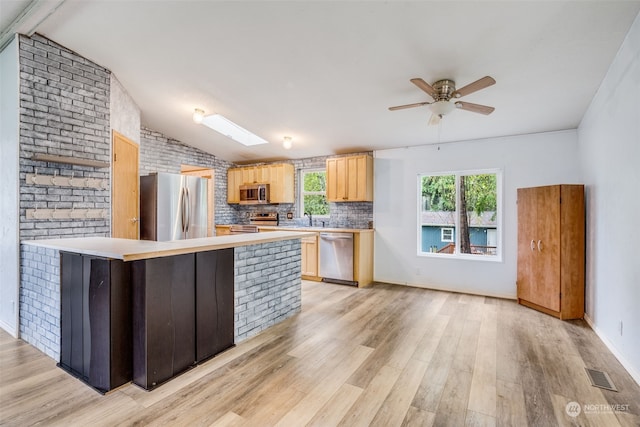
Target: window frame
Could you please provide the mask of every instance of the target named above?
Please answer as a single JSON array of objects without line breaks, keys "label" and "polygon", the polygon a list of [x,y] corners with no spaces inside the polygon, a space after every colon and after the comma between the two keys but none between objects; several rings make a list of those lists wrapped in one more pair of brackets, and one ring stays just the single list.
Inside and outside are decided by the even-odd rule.
[{"label": "window frame", "polygon": [[[326,187],[324,191],[314,191],[304,192],[304,177],[306,173],[312,173],[323,172],[325,175],[325,185],[326,183],[326,168],[319,167],[317,168],[312,168],[300,169],[298,177],[299,178],[298,193],[298,218],[304,218],[304,195],[324,195],[326,200]],[[330,213],[326,215],[319,215],[313,214],[314,218],[327,219],[330,217]],[[330,210],[330,204],[327,200],[327,204]]]},{"label": "window frame", "polygon": [[[441,230],[441,242],[446,242],[448,243],[455,242],[455,231],[454,233],[455,228],[449,227],[442,227]],[[451,236],[449,239],[445,239],[445,231],[450,232]]]},{"label": "window frame", "polygon": [[[504,246],[503,235],[503,199],[504,195],[503,187],[504,171],[500,168],[492,168],[490,169],[476,169],[447,171],[418,173],[417,178],[417,217],[416,248],[418,257],[471,260],[487,262],[503,262],[503,250]],[[432,176],[440,176],[455,175],[456,200],[456,209],[454,212],[454,242],[456,248],[460,248],[460,233],[455,231],[460,229],[458,209],[460,201],[459,183],[460,181],[460,176],[482,175],[485,174],[496,174],[496,238],[497,246],[495,255],[462,254],[457,252],[452,254],[422,251],[422,181],[423,177]]]}]

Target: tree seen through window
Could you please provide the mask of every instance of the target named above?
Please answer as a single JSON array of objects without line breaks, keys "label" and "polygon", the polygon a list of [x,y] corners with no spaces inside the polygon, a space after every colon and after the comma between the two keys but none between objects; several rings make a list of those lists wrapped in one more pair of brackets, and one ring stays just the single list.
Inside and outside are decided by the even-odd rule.
[{"label": "tree seen through window", "polygon": [[302,172],[301,209],[300,216],[304,216],[304,213],[309,213],[314,216],[329,216],[329,206],[326,197],[326,173],[324,169],[321,170],[310,170]]}]

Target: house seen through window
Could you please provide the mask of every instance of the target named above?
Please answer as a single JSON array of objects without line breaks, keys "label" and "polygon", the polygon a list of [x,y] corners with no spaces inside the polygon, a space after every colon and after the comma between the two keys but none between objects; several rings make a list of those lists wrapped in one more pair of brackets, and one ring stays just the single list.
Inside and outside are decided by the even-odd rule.
[{"label": "house seen through window", "polygon": [[301,171],[300,182],[300,208],[299,212],[301,217],[306,213],[316,216],[329,216],[329,206],[326,197],[326,174],[325,169],[315,169],[313,170],[305,170]]},{"label": "house seen through window", "polygon": [[419,178],[419,197],[421,202],[419,212],[419,253],[423,254],[462,257],[475,257],[495,260],[501,258],[500,235],[501,173],[497,170],[489,171],[473,171],[439,174],[422,174]]}]

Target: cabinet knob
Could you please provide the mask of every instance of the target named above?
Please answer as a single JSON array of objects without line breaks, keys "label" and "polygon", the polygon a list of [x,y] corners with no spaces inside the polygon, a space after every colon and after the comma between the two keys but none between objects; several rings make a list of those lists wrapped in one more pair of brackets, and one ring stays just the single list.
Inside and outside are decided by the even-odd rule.
[{"label": "cabinet knob", "polygon": [[131,222],[134,223],[135,223],[139,222],[139,218],[135,217],[133,217],[132,219],[131,217]]},{"label": "cabinet knob", "polygon": [[533,252],[535,249],[535,241],[533,240],[531,240],[530,244],[530,248]]}]

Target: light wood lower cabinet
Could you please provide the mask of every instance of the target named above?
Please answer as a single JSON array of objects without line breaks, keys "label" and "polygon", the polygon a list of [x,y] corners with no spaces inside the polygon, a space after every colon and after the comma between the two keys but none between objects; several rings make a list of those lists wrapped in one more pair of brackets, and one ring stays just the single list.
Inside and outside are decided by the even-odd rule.
[{"label": "light wood lower cabinet", "polygon": [[358,283],[358,287],[364,287],[370,285],[373,281],[373,266],[374,244],[374,232],[360,232],[358,233],[354,233],[354,280]]},{"label": "light wood lower cabinet", "polygon": [[215,228],[216,236],[229,235],[230,233],[230,225],[216,225]]},{"label": "light wood lower cabinet", "polygon": [[562,319],[575,319],[584,317],[585,222],[584,185],[554,185],[550,186],[518,189],[518,249],[517,272],[517,294],[519,303]]},{"label": "light wood lower cabinet", "polygon": [[303,279],[320,281],[321,279],[318,275],[318,234],[316,233],[315,235],[307,237],[301,239],[302,259],[301,273]]}]

